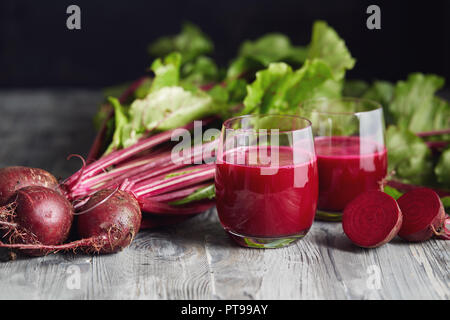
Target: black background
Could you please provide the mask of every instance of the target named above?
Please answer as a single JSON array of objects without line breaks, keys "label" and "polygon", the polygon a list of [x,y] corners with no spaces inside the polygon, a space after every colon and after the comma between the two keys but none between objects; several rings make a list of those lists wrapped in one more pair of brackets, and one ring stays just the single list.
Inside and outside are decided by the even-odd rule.
[{"label": "black background", "polygon": [[[215,58],[224,66],[236,54],[239,43],[245,39],[252,39],[268,32],[276,31],[288,34],[295,44],[302,45],[309,43],[312,23],[317,19],[325,19],[344,38],[357,62],[355,69],[348,73],[349,78],[398,80],[406,77],[408,73],[416,71],[441,74],[450,82],[450,0],[428,0],[415,3],[411,1],[317,0],[302,1],[274,0],[183,1],[165,0],[154,1],[144,0],[112,1],[101,0],[0,0],[0,88],[68,86],[100,87],[134,79],[142,75],[151,62],[146,50],[147,44],[157,37],[178,32],[182,21],[191,21],[199,25],[215,42]],[[82,30],[67,30],[66,25],[66,9],[71,3],[81,6]],[[381,7],[382,30],[370,30],[366,29],[367,7],[371,3]]]}]

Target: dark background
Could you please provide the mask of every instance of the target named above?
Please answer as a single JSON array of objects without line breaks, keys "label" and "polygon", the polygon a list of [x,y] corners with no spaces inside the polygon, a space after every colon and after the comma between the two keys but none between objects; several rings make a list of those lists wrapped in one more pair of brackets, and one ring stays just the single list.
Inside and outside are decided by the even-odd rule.
[{"label": "dark background", "polygon": [[[199,25],[213,40],[216,46],[214,56],[223,66],[236,54],[239,43],[245,39],[252,39],[268,32],[276,31],[288,34],[294,43],[300,45],[307,44],[310,39],[312,22],[317,19],[325,19],[344,38],[357,62],[355,69],[348,73],[349,78],[398,80],[405,78],[408,73],[416,71],[441,74],[450,82],[450,0],[428,0],[417,3],[410,1],[319,0],[297,1],[240,0],[216,1],[211,0],[185,1],[161,0],[157,1],[141,0],[116,1],[82,0],[0,0],[0,88],[67,86],[100,87],[134,79],[143,74],[151,61],[146,49],[148,43],[160,36],[179,32],[181,21],[189,20]],[[372,3],[381,6],[382,30],[368,30],[366,26],[366,7]],[[82,30],[68,30],[66,26],[66,7],[74,3],[81,7]]]}]

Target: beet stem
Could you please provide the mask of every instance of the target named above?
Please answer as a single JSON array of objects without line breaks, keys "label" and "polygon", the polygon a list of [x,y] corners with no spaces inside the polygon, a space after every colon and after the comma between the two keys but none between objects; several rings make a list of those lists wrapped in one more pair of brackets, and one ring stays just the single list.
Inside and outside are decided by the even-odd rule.
[{"label": "beet stem", "polygon": [[439,135],[450,134],[450,129],[444,129],[442,130],[437,130],[424,132],[420,132],[416,133],[417,136],[422,137],[426,137]]},{"label": "beet stem", "polygon": [[154,195],[173,190],[178,189],[180,184],[186,186],[194,184],[203,181],[211,179],[214,175],[215,171],[215,165],[202,165],[198,166],[194,166],[192,170],[196,170],[195,172],[191,172],[183,175],[177,176],[138,187],[132,191],[139,197]]}]

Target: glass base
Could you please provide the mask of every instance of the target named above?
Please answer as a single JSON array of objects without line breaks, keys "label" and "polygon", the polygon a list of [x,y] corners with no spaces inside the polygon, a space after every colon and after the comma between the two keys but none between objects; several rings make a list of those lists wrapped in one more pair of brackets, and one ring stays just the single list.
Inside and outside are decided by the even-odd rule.
[{"label": "glass base", "polygon": [[287,246],[292,244],[305,236],[309,229],[307,229],[293,235],[278,237],[257,237],[241,235],[228,230],[225,230],[233,240],[240,245],[244,247],[253,248],[261,248],[266,249],[279,248]]},{"label": "glass base", "polygon": [[342,212],[335,212],[319,210],[316,210],[315,220],[328,221],[336,221],[334,222],[342,221]]}]

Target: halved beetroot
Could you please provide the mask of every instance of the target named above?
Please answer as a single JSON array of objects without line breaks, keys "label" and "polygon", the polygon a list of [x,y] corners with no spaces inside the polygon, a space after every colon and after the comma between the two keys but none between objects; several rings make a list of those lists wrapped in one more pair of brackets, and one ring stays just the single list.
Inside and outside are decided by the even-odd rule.
[{"label": "halved beetroot", "polygon": [[370,248],[378,247],[388,242],[396,236],[402,224],[402,213],[395,199],[383,192],[376,190],[371,190],[361,194],[347,205],[343,213],[342,223],[344,232],[353,243],[361,247]]}]

